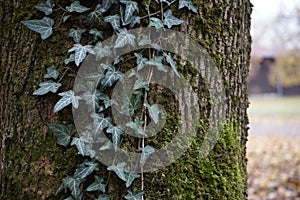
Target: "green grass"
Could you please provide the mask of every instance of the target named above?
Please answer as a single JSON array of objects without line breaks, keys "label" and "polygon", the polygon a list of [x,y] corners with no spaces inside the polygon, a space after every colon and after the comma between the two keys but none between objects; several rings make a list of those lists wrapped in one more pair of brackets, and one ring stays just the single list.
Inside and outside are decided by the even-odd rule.
[{"label": "green grass", "polygon": [[290,97],[256,97],[250,98],[250,105],[248,109],[248,113],[251,118],[251,116],[256,117],[293,117],[300,118],[300,96],[294,96]]}]

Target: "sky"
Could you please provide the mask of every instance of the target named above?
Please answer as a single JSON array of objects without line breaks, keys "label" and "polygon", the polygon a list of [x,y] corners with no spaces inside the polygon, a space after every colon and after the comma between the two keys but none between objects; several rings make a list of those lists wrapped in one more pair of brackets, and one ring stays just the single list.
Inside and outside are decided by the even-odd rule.
[{"label": "sky", "polygon": [[252,4],[253,4],[252,23],[251,33],[253,38],[253,42],[262,46],[267,47],[271,47],[280,45],[278,38],[283,38],[287,41],[288,34],[300,31],[300,25],[298,28],[296,19],[290,19],[285,21],[279,22],[276,18],[279,12],[289,16],[294,12],[296,7],[300,8],[300,0],[251,0]]}]

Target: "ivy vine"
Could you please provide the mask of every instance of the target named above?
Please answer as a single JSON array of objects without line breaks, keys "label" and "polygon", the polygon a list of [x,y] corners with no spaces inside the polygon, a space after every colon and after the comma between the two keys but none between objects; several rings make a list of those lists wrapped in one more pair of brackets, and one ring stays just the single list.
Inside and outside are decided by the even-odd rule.
[{"label": "ivy vine", "polygon": [[[94,103],[97,112],[92,115],[94,122],[91,128],[96,133],[102,131],[111,138],[111,142],[105,142],[101,145],[100,150],[113,149],[117,151],[121,144],[122,138],[126,137],[126,131],[116,124],[108,111],[117,102],[109,97],[108,89],[113,87],[118,81],[124,81],[124,74],[121,69],[120,65],[131,60],[135,60],[137,71],[132,71],[131,76],[137,77],[133,89],[135,94],[130,96],[123,95],[122,100],[123,104],[119,113],[129,116],[131,120],[125,125],[139,135],[137,151],[141,153],[140,165],[142,169],[150,154],[155,153],[155,148],[145,143],[145,128],[150,119],[156,124],[159,122],[159,107],[155,104],[150,105],[148,101],[148,93],[153,89],[150,85],[151,79],[151,70],[146,81],[139,75],[139,71],[148,65],[154,66],[163,73],[167,72],[165,65],[169,65],[177,76],[180,77],[176,67],[177,62],[174,56],[161,50],[159,43],[155,43],[145,36],[140,42],[141,45],[150,45],[152,49],[136,51],[128,58],[120,57],[115,59],[113,64],[102,64],[101,66],[105,71],[105,75],[100,81],[95,93],[86,92],[83,96],[76,96],[73,90],[61,91],[62,81],[73,65],[79,67],[89,54],[95,55],[97,60],[115,55],[112,49],[135,45],[136,37],[127,30],[143,26],[153,27],[157,29],[170,29],[175,26],[182,24],[184,21],[174,16],[170,7],[177,4],[178,10],[184,9],[197,14],[197,10],[191,0],[176,0],[172,1],[162,0],[144,0],[140,2],[129,0],[103,0],[98,4],[91,7],[77,0],[71,1],[69,5],[64,6],[53,0],[45,1],[34,6],[46,15],[41,19],[22,21],[23,25],[39,34],[43,40],[49,38],[57,27],[69,21],[74,25],[69,29],[68,36],[73,42],[73,46],[66,51],[70,53],[68,58],[64,60],[65,68],[57,69],[54,65],[47,67],[47,72],[44,76],[45,81],[39,84],[39,88],[34,91],[33,95],[44,95],[48,93],[57,93],[61,97],[54,107],[54,112],[58,112],[71,104],[76,109],[79,105],[79,101],[88,101]],[[99,176],[100,164],[95,157],[95,153],[88,138],[76,135],[76,127],[72,124],[48,124],[49,128],[57,139],[58,144],[66,147],[70,146],[76,146],[78,153],[85,158],[84,162],[77,168],[73,175],[63,178],[62,183],[56,194],[68,190],[71,195],[65,200],[80,199],[87,197],[102,200],[110,200],[106,184],[110,182]],[[128,189],[125,199],[130,200],[144,200],[144,173],[126,173],[127,163],[121,162],[107,167],[107,172],[112,171],[123,181]],[[110,35],[117,37],[113,46],[106,46],[101,43]],[[61,16],[60,21],[55,21],[51,16],[55,9]],[[136,179],[140,179],[141,184],[140,188],[132,188],[132,184]]]}]

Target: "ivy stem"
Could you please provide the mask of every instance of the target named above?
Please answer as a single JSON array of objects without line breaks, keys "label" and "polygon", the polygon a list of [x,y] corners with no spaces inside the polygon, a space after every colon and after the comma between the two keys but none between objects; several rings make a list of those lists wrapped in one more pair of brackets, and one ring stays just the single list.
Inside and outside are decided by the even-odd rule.
[{"label": "ivy stem", "polygon": [[[153,13],[149,13],[149,12],[148,10],[148,14],[144,16],[140,17],[140,19],[143,19],[149,17],[150,20],[150,17],[158,14],[162,12],[161,11],[160,9],[159,11],[157,11]],[[170,5],[166,5],[163,9],[164,11],[166,9],[176,2],[176,0],[173,0],[173,1],[168,4]],[[149,6],[150,8],[150,3]]]}]

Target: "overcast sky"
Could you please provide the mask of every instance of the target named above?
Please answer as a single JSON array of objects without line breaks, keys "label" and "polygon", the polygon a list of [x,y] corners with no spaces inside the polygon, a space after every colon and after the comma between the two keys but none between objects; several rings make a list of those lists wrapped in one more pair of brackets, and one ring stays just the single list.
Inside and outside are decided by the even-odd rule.
[{"label": "overcast sky", "polygon": [[[252,26],[251,33],[253,37],[254,43],[258,43],[262,46],[268,47],[272,47],[274,44],[274,38],[277,38],[274,32],[275,27],[283,31],[279,34],[285,35],[289,32],[296,31],[296,25],[295,21],[289,20],[288,22],[284,22],[284,24],[277,23],[276,18],[279,12],[289,15],[294,12],[295,8],[296,7],[300,8],[300,0],[251,0],[253,5],[252,22]],[[278,35],[278,30],[277,33]]]}]

